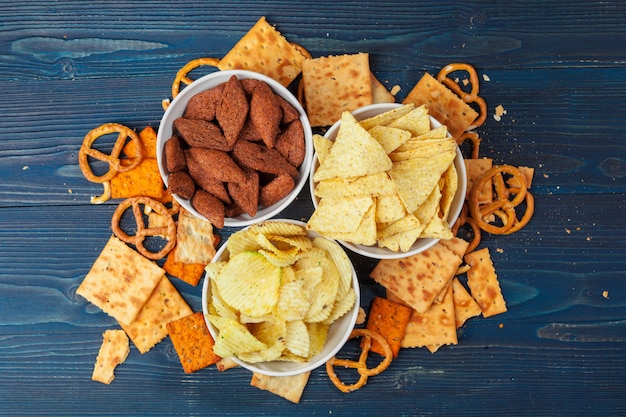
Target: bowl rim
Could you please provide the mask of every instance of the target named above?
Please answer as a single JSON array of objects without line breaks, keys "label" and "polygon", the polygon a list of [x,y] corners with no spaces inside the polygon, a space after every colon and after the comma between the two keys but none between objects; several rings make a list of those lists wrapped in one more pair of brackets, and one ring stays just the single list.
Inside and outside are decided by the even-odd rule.
[{"label": "bowl rim", "polygon": [[[161,177],[166,187],[168,183],[168,174],[164,166],[163,150],[165,142],[172,136],[172,125],[174,120],[182,115],[191,97],[203,91],[210,89],[227,80],[233,75],[241,79],[258,79],[266,82],[274,92],[286,99],[297,111],[304,130],[305,146],[305,157],[298,171],[298,175],[295,179],[294,189],[280,201],[269,207],[260,207],[256,215],[252,217],[244,213],[236,217],[225,217],[224,222],[224,227],[242,227],[274,217],[286,209],[297,197],[307,182],[313,157],[313,150],[312,129],[306,113],[294,94],[277,81],[263,74],[247,70],[225,70],[215,72],[202,76],[186,87],[172,100],[163,115],[159,123],[156,148],[157,163]],[[172,195],[180,205],[197,217],[208,220],[193,208],[189,200],[183,199],[176,195]]]},{"label": "bowl rim", "polygon": [[[347,331],[336,339],[336,345],[325,352],[324,350],[307,362],[288,362],[278,361],[255,363],[249,363],[234,356],[230,358],[240,366],[250,371],[270,376],[292,376],[311,371],[323,365],[342,349],[349,338],[353,328],[355,327],[359,311],[361,298],[359,280],[352,261],[350,261],[352,273],[352,285],[356,294],[355,304],[351,310],[332,324],[329,329],[329,333],[340,325],[347,326]],[[208,304],[210,293],[209,278],[205,272],[203,276],[202,295],[201,299],[203,315],[206,324],[212,337],[216,339],[219,334],[207,318],[208,310]],[[297,220],[281,218],[266,220],[274,222],[283,222],[300,225],[304,228],[307,223]],[[227,248],[228,240],[226,240],[216,253],[211,263],[218,262]],[[335,241],[325,237],[316,232],[307,230],[307,236],[312,237],[318,236],[331,241]],[[277,370],[272,368],[277,366],[284,368]],[[249,226],[241,230],[249,228]]]},{"label": "bowl rim", "polygon": [[[421,253],[437,244],[440,239],[436,238],[420,238],[421,245],[415,249],[416,241],[411,249],[405,252],[395,252],[388,249],[375,246],[369,246],[338,240],[336,241],[351,251],[369,258],[378,259],[398,259],[407,257]],[[462,153],[457,144],[456,149],[456,155],[453,162],[457,171],[459,180],[457,188],[450,211],[447,220],[452,225],[458,218],[461,213],[467,189],[467,174]],[[405,105],[405,103],[378,103],[361,107],[351,112],[354,117],[359,120]],[[315,184],[313,177],[319,164],[317,152],[314,152],[309,175],[309,192],[314,208],[317,209],[319,199],[315,195]],[[336,135],[342,120],[338,120],[328,129],[324,135],[325,138],[329,139]],[[435,128],[443,125],[430,114],[431,128]],[[451,136],[449,132],[447,136]]]}]

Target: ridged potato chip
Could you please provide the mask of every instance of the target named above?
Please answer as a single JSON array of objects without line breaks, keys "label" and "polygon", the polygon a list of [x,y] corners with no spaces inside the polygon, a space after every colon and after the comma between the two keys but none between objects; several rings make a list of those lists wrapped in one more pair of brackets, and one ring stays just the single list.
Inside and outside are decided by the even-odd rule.
[{"label": "ridged potato chip", "polygon": [[235,320],[223,317],[212,315],[208,315],[209,320],[219,331],[220,336],[215,342],[213,349],[216,355],[223,357],[237,356],[244,353],[258,351],[268,347],[251,334],[247,327]]},{"label": "ridged potato chip", "polygon": [[296,320],[294,321],[287,322],[286,327],[286,333],[285,344],[287,349],[296,356],[307,357],[309,356],[310,344],[310,338],[306,324],[303,320]]}]

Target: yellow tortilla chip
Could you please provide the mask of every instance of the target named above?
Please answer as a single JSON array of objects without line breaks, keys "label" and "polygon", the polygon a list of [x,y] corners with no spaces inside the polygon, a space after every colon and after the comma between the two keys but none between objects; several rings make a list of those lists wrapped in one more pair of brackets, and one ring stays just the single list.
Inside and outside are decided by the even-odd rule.
[{"label": "yellow tortilla chip", "polygon": [[334,231],[324,232],[323,235],[329,238],[348,242],[358,244],[370,246],[376,244],[377,231],[375,219],[376,208],[374,203],[372,205],[363,217],[356,231],[352,232],[336,232]]},{"label": "yellow tortilla chip", "polygon": [[314,194],[320,198],[332,198],[336,199],[354,197],[378,197],[384,195],[391,195],[397,193],[394,183],[386,172],[379,173],[349,178],[337,178],[320,181],[315,185]]},{"label": "yellow tortilla chip", "polygon": [[407,214],[405,206],[397,193],[389,195],[382,195],[376,198],[376,211],[375,218],[377,224],[393,222],[400,219]]},{"label": "yellow tortilla chip", "polygon": [[430,120],[427,107],[422,105],[413,109],[409,112],[393,121],[389,126],[409,131],[414,136],[418,136],[430,131]]},{"label": "yellow tortilla chip", "polygon": [[313,178],[315,182],[333,178],[346,178],[355,177],[383,172],[391,168],[392,163],[384,149],[356,120],[350,112],[346,111],[342,113],[341,122],[335,141],[323,163],[318,167]]},{"label": "yellow tortilla chip", "polygon": [[410,139],[411,139],[411,133],[410,131],[393,127],[380,125],[375,125],[367,131],[378,141],[388,154],[395,150]]},{"label": "yellow tortilla chip", "polygon": [[348,197],[336,199],[324,198],[320,200],[317,208],[308,221],[307,226],[310,230],[314,230],[323,234],[326,232],[347,233],[355,232],[359,226],[365,214],[374,204],[374,200],[370,197]]},{"label": "yellow tortilla chip", "polygon": [[386,126],[388,125],[397,119],[412,111],[415,107],[413,103],[408,103],[399,106],[387,111],[371,117],[364,119],[359,122],[364,129],[368,130],[377,125]]}]

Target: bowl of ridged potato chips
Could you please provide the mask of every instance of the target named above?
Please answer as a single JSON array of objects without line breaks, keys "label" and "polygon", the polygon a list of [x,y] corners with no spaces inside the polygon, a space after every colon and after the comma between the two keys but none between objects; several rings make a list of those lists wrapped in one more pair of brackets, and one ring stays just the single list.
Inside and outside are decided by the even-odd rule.
[{"label": "bowl of ridged potato chips", "polygon": [[221,357],[230,357],[240,365],[254,372],[272,376],[283,376],[301,374],[321,366],[337,353],[346,342],[356,322],[360,301],[359,283],[351,262],[341,245],[314,232],[306,230],[304,223],[292,220],[268,220],[250,226],[232,234],[206,268],[202,292],[202,304],[207,326],[215,341],[214,352]]}]

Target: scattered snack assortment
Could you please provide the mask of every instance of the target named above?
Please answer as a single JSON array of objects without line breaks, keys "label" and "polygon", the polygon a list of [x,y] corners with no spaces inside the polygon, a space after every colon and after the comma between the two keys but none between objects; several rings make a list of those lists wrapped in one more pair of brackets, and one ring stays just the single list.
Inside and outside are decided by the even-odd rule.
[{"label": "scattered snack assortment", "polygon": [[[156,132],[149,126],[137,134],[131,129],[113,122],[95,128],[85,136],[77,159],[86,180],[103,184],[104,193],[91,199],[94,205],[113,199],[122,199],[112,218],[113,233],[76,292],[117,320],[122,329],[105,330],[91,379],[108,385],[113,381],[115,367],[123,363],[129,352],[129,338],[143,355],[169,335],[178,354],[184,373],[192,373],[215,363],[220,372],[237,366],[228,355],[238,353],[211,337],[201,312],[194,312],[173,285],[168,274],[196,287],[205,271],[211,280],[222,275],[226,284],[218,279],[211,306],[217,328],[230,316],[232,328],[246,328],[240,321],[232,320],[231,304],[282,310],[280,298],[271,306],[256,296],[255,301],[238,299],[238,280],[246,281],[246,272],[254,268],[254,254],[290,266],[305,253],[316,252],[314,242],[301,240],[299,235],[286,237],[290,251],[275,251],[276,236],[257,235],[252,239],[236,232],[229,246],[231,259],[211,265],[219,239],[211,223],[197,218],[180,208],[161,179],[156,162]],[[443,124],[446,132],[451,134],[456,146],[470,140],[472,147],[471,158],[465,158],[468,186],[462,214],[454,225],[445,225],[444,190],[454,195],[450,153],[429,178],[429,184],[401,215],[412,213],[438,189],[441,196],[422,223],[438,222],[439,243],[423,252],[406,258],[380,260],[369,276],[386,289],[386,297],[375,297],[361,328],[354,328],[350,338],[361,338],[362,353],[357,361],[335,357],[325,364],[330,380],[344,393],[361,388],[369,378],[383,372],[405,348],[425,347],[433,353],[444,345],[457,344],[457,331],[468,319],[480,315],[486,318],[508,311],[487,246],[479,249],[481,233],[510,234],[524,227],[533,215],[534,203],[530,190],[533,168],[493,164],[494,160],[478,157],[481,139],[474,130],[486,120],[486,103],[479,95],[478,75],[471,65],[459,63],[445,66],[435,78],[426,72],[401,104],[406,113],[425,111]],[[327,126],[340,119],[351,135],[366,137],[364,151],[376,156],[365,161],[339,160],[343,131],[332,144],[316,134],[316,148],[320,161],[316,194],[320,200],[355,197],[354,189],[385,188],[386,177],[402,184],[401,179],[389,172],[393,152],[409,157],[412,137],[433,132],[429,127],[420,133],[405,125],[397,126],[390,136],[388,125],[351,120],[349,111],[370,103],[395,102],[395,98],[376,78],[369,68],[368,53],[314,59],[303,47],[289,42],[262,17],[223,59],[203,58],[190,62],[178,72],[172,87],[172,96],[194,81],[187,74],[198,66],[209,65],[222,69],[246,69],[266,74],[287,87],[302,73],[298,92],[313,127]],[[252,374],[251,385],[298,404],[311,372],[295,376],[280,377]],[[337,366],[351,368],[357,371],[358,380],[350,385],[341,381],[333,370]],[[96,150],[94,144],[100,137],[119,135],[109,155]],[[333,288],[343,288],[342,297],[335,298],[340,310],[350,309],[349,287],[339,279]],[[137,225],[133,236],[124,232],[121,218],[131,209]],[[232,252],[238,241],[244,246],[253,239],[256,251],[240,258]],[[390,212],[370,213],[375,229],[393,220]],[[289,353],[300,350],[304,358],[312,353],[296,338]],[[380,365],[369,369],[366,364],[370,351],[381,356]],[[91,168],[94,159],[108,165],[107,172],[96,174]],[[323,230],[325,221],[312,216],[308,228]],[[404,251],[411,239],[382,244]],[[319,322],[323,323],[342,312],[327,308]],[[358,206],[359,225],[373,204]],[[255,167],[232,171],[232,175],[250,176]],[[177,150],[169,150],[168,163],[180,162]],[[458,237],[462,227],[473,235],[471,242]],[[465,71],[470,79],[462,82],[449,76]],[[396,197],[405,205],[413,197],[407,192]],[[157,250],[149,250],[145,242],[160,239]],[[233,146],[246,121],[239,120],[240,132],[231,136]],[[381,243],[377,234],[365,244]],[[308,314],[289,305],[283,313],[298,311]],[[241,93],[245,89],[237,79],[235,88]],[[337,169],[347,170],[350,175],[337,175]],[[381,138],[374,147],[369,137]],[[279,236],[281,248],[285,246],[285,236]],[[247,141],[248,146],[257,147],[261,144]],[[324,70],[331,69],[332,81]],[[460,279],[467,273],[466,286]],[[263,355],[258,360],[268,360],[271,356]],[[359,176],[358,182],[345,180]],[[272,350],[265,344],[264,354]],[[186,127],[179,126],[182,137]],[[448,141],[440,146],[450,148]]]}]

